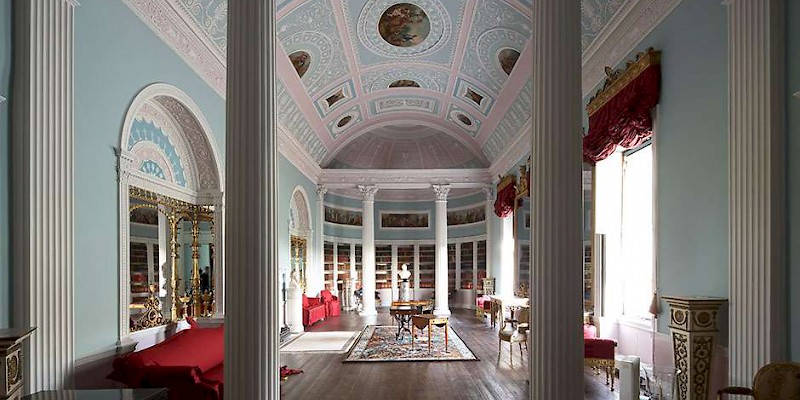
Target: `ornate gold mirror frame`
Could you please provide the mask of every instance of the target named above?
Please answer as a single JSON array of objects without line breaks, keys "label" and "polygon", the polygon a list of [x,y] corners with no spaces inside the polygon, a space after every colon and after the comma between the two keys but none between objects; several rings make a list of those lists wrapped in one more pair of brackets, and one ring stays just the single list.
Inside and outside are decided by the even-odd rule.
[{"label": "ornate gold mirror frame", "polygon": [[307,249],[307,239],[299,236],[291,235],[290,241],[291,245],[290,253],[291,261],[291,272],[296,271],[298,272],[298,278],[305,294],[306,290]]}]

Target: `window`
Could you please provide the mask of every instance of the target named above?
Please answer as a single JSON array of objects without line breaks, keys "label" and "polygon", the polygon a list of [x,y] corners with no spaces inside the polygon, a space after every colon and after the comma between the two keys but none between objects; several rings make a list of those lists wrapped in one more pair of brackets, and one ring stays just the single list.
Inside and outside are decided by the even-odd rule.
[{"label": "window", "polygon": [[604,268],[605,279],[602,289],[604,315],[609,316],[622,315],[635,318],[649,318],[648,310],[654,287],[654,244],[653,159],[652,147],[649,142],[639,148],[616,153],[597,164],[596,171],[597,178],[596,209],[596,233],[604,235],[606,246]]}]

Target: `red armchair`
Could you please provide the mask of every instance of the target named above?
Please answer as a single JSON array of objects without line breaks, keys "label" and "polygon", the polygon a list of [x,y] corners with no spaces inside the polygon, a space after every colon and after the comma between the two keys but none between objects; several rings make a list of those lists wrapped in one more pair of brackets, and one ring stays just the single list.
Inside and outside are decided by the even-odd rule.
[{"label": "red armchair", "polygon": [[197,328],[181,331],[162,342],[146,349],[121,356],[114,360],[113,371],[109,378],[123,383],[132,388],[149,388],[168,387],[170,400],[223,400],[224,327],[204,329]]},{"label": "red armchair", "polygon": [[310,298],[303,294],[302,297],[302,308],[303,326],[309,326],[318,321],[323,320],[326,316],[326,307],[320,298]]},{"label": "red armchair", "polygon": [[584,357],[585,365],[589,366],[598,371],[602,369],[606,372],[607,384],[610,382],[611,391],[615,390],[614,389],[615,349],[617,345],[616,341],[612,339],[603,339],[597,337],[597,330],[595,326],[591,325],[584,325]]},{"label": "red armchair", "polygon": [[320,293],[320,297],[323,303],[326,307],[326,317],[339,316],[341,307],[340,302],[337,296],[333,296],[331,292],[327,290],[322,290]]},{"label": "red armchair", "polygon": [[487,295],[483,295],[476,298],[476,316],[482,319],[488,314],[491,314],[491,298]]}]

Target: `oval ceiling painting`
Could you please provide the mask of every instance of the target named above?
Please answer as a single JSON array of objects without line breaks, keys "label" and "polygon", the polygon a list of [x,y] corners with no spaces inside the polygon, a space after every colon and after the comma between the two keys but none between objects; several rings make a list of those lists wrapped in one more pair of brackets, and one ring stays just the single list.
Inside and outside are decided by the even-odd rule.
[{"label": "oval ceiling painting", "polygon": [[428,16],[419,6],[407,3],[399,3],[391,6],[383,13],[378,22],[378,28],[380,35],[385,41],[394,46],[401,47],[410,47],[415,46],[423,42],[430,35],[431,25]]},{"label": "oval ceiling painting", "polygon": [[337,127],[341,128],[348,124],[352,119],[352,116],[348,115],[338,121],[337,126]]},{"label": "oval ceiling painting", "polygon": [[458,115],[457,113],[457,118],[464,124],[468,126],[471,126],[473,122],[465,115],[461,113],[459,113]]},{"label": "oval ceiling painting", "polygon": [[310,66],[311,62],[311,56],[307,52],[303,51],[297,51],[289,55],[290,60],[293,66],[300,78],[302,78],[308,70]]},{"label": "oval ceiling painting", "polygon": [[406,79],[401,79],[393,82],[389,85],[389,88],[409,87],[413,87],[418,88],[421,86],[415,81]]},{"label": "oval ceiling painting", "polygon": [[498,60],[502,69],[509,75],[512,71],[520,56],[519,52],[513,49],[506,48],[498,53]]}]

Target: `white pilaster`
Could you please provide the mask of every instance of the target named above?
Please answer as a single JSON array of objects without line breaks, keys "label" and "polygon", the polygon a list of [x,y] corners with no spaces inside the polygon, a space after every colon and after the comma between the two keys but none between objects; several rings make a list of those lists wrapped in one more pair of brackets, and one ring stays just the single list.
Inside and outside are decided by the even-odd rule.
[{"label": "white pilaster", "polygon": [[[485,213],[486,239],[486,270],[487,278],[495,277],[495,269],[493,255],[493,244],[494,240],[493,235],[493,221],[495,218],[494,209],[495,191],[492,186],[486,186],[482,188],[486,198]],[[477,277],[475,277],[476,283],[474,287],[477,288]]]},{"label": "white pilaster", "polygon": [[224,200],[222,192],[215,196],[213,204],[214,208],[213,216],[214,220],[214,270],[212,271],[213,277],[214,303],[214,312],[216,317],[224,317],[225,311],[225,267],[224,269],[225,251],[224,241],[225,235],[225,223]]},{"label": "white pilaster", "polygon": [[434,315],[450,315],[448,293],[448,268],[447,245],[447,197],[451,188],[450,185],[432,185],[436,197],[435,204],[435,299]]},{"label": "white pilaster", "polygon": [[279,291],[277,229],[277,162],[278,150],[274,97],[276,74],[274,64],[275,45],[274,2],[239,0],[229,0],[228,6],[227,97],[226,176],[232,177],[227,183],[225,246],[226,266],[232,266],[226,271],[225,358],[225,399],[276,399],[280,397],[278,338],[279,332]]},{"label": "white pilaster", "polygon": [[730,385],[749,386],[757,369],[764,364],[786,359],[785,227],[785,140],[783,84],[785,19],[783,0],[769,0],[757,1],[731,0],[726,2],[728,7],[729,59],[729,189],[730,334]]},{"label": "white pilaster", "polygon": [[363,196],[362,227],[362,300],[363,308],[361,315],[368,316],[377,315],[375,303],[375,292],[376,288],[375,275],[375,231],[374,208],[374,197],[378,190],[378,186],[358,186]]},{"label": "white pilaster", "polygon": [[13,299],[14,325],[18,327],[38,327],[27,343],[23,371],[26,381],[25,392],[62,388],[71,384],[74,361],[74,182],[73,73],[74,1],[60,0],[29,0],[14,2],[15,71],[13,88],[11,148],[12,166],[12,219]]},{"label": "white pilaster", "polygon": [[494,269],[496,280],[496,294],[503,296],[509,296],[513,295],[514,267],[515,262],[514,257],[514,252],[515,242],[513,225],[514,219],[512,215],[501,219],[501,234],[500,253],[499,257],[500,265]]},{"label": "white pilaster", "polygon": [[582,244],[581,139],[581,1],[537,0],[533,7],[533,66],[532,154],[531,219],[536,222],[531,228],[531,255],[530,296],[532,311],[531,332],[532,342],[530,358],[531,389],[529,398],[538,400],[561,399],[579,399],[584,397],[583,373],[583,340],[581,331],[582,311]]},{"label": "white pilaster", "polygon": [[[316,193],[317,195],[317,219],[314,224],[316,232],[315,237],[316,246],[315,249],[316,258],[315,263],[318,267],[319,274],[320,290],[324,289],[325,274],[324,257],[324,199],[328,189],[325,185],[317,185]],[[338,289],[335,278],[331,291],[334,296],[338,296]]]}]

